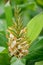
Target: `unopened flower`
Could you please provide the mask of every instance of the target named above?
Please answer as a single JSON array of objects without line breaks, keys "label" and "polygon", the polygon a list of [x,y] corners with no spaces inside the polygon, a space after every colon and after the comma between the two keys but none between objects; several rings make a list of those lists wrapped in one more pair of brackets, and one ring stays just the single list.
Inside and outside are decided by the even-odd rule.
[{"label": "unopened flower", "polygon": [[10,38],[14,38],[14,35],[12,34],[10,34]]}]

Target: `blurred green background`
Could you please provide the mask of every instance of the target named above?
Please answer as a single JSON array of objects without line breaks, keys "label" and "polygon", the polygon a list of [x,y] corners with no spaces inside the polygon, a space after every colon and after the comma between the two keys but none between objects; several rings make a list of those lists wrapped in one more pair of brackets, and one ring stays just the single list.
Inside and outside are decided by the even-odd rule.
[{"label": "blurred green background", "polygon": [[[12,11],[13,15],[10,16],[14,17],[14,8],[16,5],[21,8],[22,13],[23,15],[22,14],[23,19],[23,23],[25,27],[29,21],[35,16],[41,12],[43,12],[43,0],[10,0],[11,8],[12,6]],[[1,31],[6,30],[7,26],[5,22],[6,21],[5,18],[6,20],[5,13],[5,9],[4,11],[5,4],[9,1],[7,0],[0,0],[0,29]],[[41,62],[36,62],[35,65],[43,65],[43,61],[39,61]],[[43,28],[40,34],[40,36],[42,36],[43,38]],[[4,20],[4,24],[3,22]],[[2,28],[3,28],[3,29],[2,30]],[[3,33],[3,32],[2,31],[2,33]],[[4,32],[4,34],[5,34],[5,33]]]}]

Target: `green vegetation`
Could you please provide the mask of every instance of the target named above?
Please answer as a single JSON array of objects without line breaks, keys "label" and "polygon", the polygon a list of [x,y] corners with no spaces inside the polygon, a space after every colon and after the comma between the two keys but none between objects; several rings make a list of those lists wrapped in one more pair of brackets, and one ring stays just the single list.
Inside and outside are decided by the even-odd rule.
[{"label": "green vegetation", "polygon": [[43,0],[0,0],[0,65],[43,65]]}]

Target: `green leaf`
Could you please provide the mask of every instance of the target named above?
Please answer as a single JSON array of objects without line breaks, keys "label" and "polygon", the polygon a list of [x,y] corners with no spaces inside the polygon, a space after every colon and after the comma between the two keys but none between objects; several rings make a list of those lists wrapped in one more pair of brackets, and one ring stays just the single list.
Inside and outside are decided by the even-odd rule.
[{"label": "green leaf", "polygon": [[25,57],[27,60],[27,65],[29,64],[30,65],[34,64],[32,65],[36,64],[34,63],[42,60],[43,60],[43,38],[39,38],[38,40],[31,44],[31,46],[30,46],[28,55]]},{"label": "green leaf", "polygon": [[2,4],[4,1],[5,0],[0,0],[0,4]]},{"label": "green leaf", "polygon": [[40,36],[43,36],[43,28],[40,34]]},{"label": "green leaf", "polygon": [[0,53],[4,51],[5,49],[5,47],[0,47]]},{"label": "green leaf", "polygon": [[4,19],[0,19],[0,31],[4,31],[5,32],[7,28],[7,25]]},{"label": "green leaf", "polygon": [[41,31],[43,26],[43,13],[41,13],[37,15],[28,23],[26,28],[27,28],[26,36],[28,40],[30,40],[32,42],[37,38]]},{"label": "green leaf", "polygon": [[17,57],[12,57],[11,62],[12,63],[16,61],[17,59]]},{"label": "green leaf", "polygon": [[2,4],[0,4],[0,17],[4,12],[4,5]]},{"label": "green leaf", "polygon": [[35,65],[43,65],[43,61],[39,61],[41,62],[36,62]]},{"label": "green leaf", "polygon": [[7,39],[5,35],[4,36],[4,32],[3,35],[1,32],[0,34],[0,46],[6,47],[7,48],[8,47],[7,43]]},{"label": "green leaf", "polygon": [[30,20],[30,15],[29,17],[28,11],[23,11],[23,17],[22,15],[23,21],[23,25],[26,26],[27,25],[29,20]]},{"label": "green leaf", "polygon": [[10,65],[10,61],[9,56],[7,53],[1,53],[0,56],[0,65]]},{"label": "green leaf", "polygon": [[0,54],[9,54],[8,48],[6,48],[2,46],[0,46]]},{"label": "green leaf", "polygon": [[15,5],[26,3],[28,0],[10,0],[12,5],[14,6]]},{"label": "green leaf", "polygon": [[43,36],[39,36],[41,37],[38,37],[38,39],[30,45],[29,51],[32,52],[30,51],[35,51],[41,48],[43,49]]},{"label": "green leaf", "polygon": [[13,23],[12,18],[12,11],[11,7],[9,3],[9,1],[8,1],[5,6],[5,15],[8,27],[9,25],[10,27]]},{"label": "green leaf", "polygon": [[25,63],[23,62],[24,61],[15,57],[14,56],[11,60],[11,65],[25,65]]},{"label": "green leaf", "polygon": [[1,19],[3,20],[0,19],[0,46],[7,47],[7,42],[6,33],[7,25],[5,21],[6,20]]},{"label": "green leaf", "polygon": [[42,7],[43,7],[43,0],[35,0],[38,5]]}]

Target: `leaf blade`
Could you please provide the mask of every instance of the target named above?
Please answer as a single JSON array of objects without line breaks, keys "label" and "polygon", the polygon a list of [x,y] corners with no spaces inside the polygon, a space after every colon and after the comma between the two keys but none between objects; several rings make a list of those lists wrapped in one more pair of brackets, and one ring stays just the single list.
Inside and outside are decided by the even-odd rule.
[{"label": "leaf blade", "polygon": [[26,30],[27,28],[26,35],[27,39],[28,37],[28,41],[30,38],[31,42],[32,42],[37,38],[41,31],[43,26],[43,13],[41,13],[37,15],[27,24]]}]

